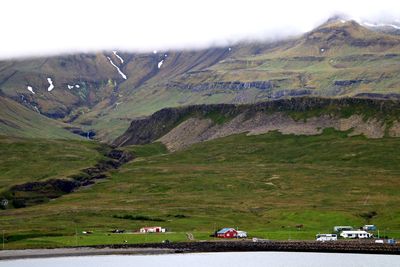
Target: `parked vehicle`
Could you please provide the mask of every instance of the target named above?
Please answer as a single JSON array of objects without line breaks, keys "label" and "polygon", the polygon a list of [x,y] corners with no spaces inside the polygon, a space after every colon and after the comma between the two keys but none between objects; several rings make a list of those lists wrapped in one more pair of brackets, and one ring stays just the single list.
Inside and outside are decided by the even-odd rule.
[{"label": "parked vehicle", "polygon": [[374,241],[376,242],[374,243],[380,244],[384,244],[384,240],[379,239]]},{"label": "parked vehicle", "polygon": [[387,243],[391,245],[395,245],[396,244],[396,240],[394,239],[388,239],[388,242]]},{"label": "parked vehicle", "polygon": [[243,231],[237,231],[237,237],[240,238],[247,238],[248,237],[247,232]]},{"label": "parked vehicle", "polygon": [[352,231],[353,229],[353,227],[351,226],[334,226],[333,229],[334,232],[348,231]]},{"label": "parked vehicle", "polygon": [[365,231],[375,231],[377,229],[375,225],[365,225],[361,228]]},{"label": "parked vehicle", "polygon": [[340,236],[344,238],[355,239],[363,239],[372,238],[373,236],[373,235],[365,231],[359,230],[355,230],[357,231],[342,231],[340,234]]},{"label": "parked vehicle", "polygon": [[115,233],[123,233],[126,231],[122,229],[115,229],[110,232]]},{"label": "parked vehicle", "polygon": [[323,241],[321,242],[328,241],[336,241],[337,239],[337,235],[335,234],[317,234],[316,237],[316,241]]}]

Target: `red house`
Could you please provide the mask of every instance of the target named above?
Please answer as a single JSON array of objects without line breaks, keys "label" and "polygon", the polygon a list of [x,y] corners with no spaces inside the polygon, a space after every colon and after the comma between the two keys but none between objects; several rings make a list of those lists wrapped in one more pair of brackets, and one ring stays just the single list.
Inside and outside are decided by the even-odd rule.
[{"label": "red house", "polygon": [[237,231],[233,228],[223,228],[216,233],[216,237],[221,238],[237,238]]}]

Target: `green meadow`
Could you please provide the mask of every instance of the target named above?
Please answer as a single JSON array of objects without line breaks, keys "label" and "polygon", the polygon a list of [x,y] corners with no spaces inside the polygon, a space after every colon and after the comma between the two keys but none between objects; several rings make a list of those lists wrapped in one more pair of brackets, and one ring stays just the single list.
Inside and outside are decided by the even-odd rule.
[{"label": "green meadow", "polygon": [[[46,203],[26,208],[0,210],[0,230],[4,231],[6,248],[51,247],[104,244],[159,242],[163,240],[187,241],[187,233],[192,233],[196,240],[214,239],[209,236],[214,230],[224,227],[232,227],[247,231],[250,237],[287,240],[314,239],[316,233],[330,233],[334,225],[349,225],[357,227],[367,224],[377,224],[380,236],[400,237],[400,210],[399,206],[400,170],[400,138],[368,139],[362,136],[348,137],[346,133],[327,129],[320,135],[310,136],[283,135],[276,132],[260,135],[247,136],[240,134],[193,145],[185,150],[171,153],[160,143],[123,148],[137,155],[134,160],[109,173],[109,178]],[[53,141],[61,146],[56,149],[47,149],[61,165],[45,177],[68,175],[100,159],[95,142],[69,141]],[[18,145],[6,146],[8,155],[19,149],[19,161],[25,164],[25,168],[48,173],[54,160],[27,160],[37,155],[29,152],[36,141],[24,138]],[[18,165],[7,162],[7,157],[2,157],[0,184],[3,189],[16,182],[39,179],[38,172],[21,171],[19,176],[11,171]],[[141,226],[159,226],[167,228],[170,232],[163,234],[136,234]],[[68,158],[57,158],[56,155],[80,155],[80,159],[73,162]],[[111,234],[112,229],[125,229],[125,234]],[[92,235],[84,235],[81,231],[93,231]]]}]

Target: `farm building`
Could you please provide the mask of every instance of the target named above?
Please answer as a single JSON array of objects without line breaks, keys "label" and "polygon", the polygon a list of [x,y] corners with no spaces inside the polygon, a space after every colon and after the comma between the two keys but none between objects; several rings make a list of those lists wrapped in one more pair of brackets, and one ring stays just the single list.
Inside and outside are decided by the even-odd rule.
[{"label": "farm building", "polygon": [[155,226],[151,227],[144,227],[140,228],[140,233],[157,233],[166,232],[166,229],[159,226]]},{"label": "farm building", "polygon": [[224,228],[216,232],[216,237],[221,238],[236,238],[238,234],[238,232],[233,228]]},{"label": "farm building", "polygon": [[373,235],[365,231],[358,230],[356,231],[344,231],[339,235],[344,238],[357,239],[361,239],[372,238],[373,236]]}]

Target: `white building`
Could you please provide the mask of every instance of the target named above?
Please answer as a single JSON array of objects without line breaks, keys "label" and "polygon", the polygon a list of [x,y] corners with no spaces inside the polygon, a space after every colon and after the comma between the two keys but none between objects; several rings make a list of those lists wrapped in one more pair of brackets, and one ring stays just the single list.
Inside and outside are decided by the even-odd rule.
[{"label": "white building", "polygon": [[340,236],[344,238],[357,239],[363,239],[372,238],[373,236],[373,235],[365,231],[359,230],[355,230],[357,231],[344,231],[340,233]]},{"label": "white building", "polygon": [[151,227],[144,227],[140,228],[140,233],[162,233],[166,232],[166,229],[159,226],[155,226]]}]

